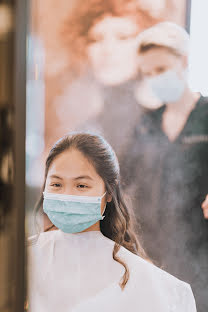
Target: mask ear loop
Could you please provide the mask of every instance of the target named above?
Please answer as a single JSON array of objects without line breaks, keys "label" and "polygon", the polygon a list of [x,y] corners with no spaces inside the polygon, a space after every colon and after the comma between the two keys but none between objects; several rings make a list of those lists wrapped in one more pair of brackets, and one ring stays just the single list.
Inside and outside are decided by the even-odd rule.
[{"label": "mask ear loop", "polygon": [[[106,204],[104,208],[104,210],[102,214],[102,221],[104,219],[105,215],[104,214],[106,209],[107,203]],[[106,195],[107,191],[101,196],[101,199]]]},{"label": "mask ear loop", "polygon": [[101,196],[101,199],[106,195],[107,191]]}]

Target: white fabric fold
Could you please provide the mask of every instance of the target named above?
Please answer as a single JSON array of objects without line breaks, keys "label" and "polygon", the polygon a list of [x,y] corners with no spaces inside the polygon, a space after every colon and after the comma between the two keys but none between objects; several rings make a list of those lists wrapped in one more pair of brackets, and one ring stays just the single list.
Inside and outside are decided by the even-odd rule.
[{"label": "white fabric fold", "polygon": [[118,284],[124,273],[124,267],[119,263],[113,260],[112,253],[114,242],[106,237],[99,231],[92,231],[73,234],[64,233],[60,230],[55,230],[49,232],[41,233],[36,243],[28,247],[28,284],[30,312],[55,312],[59,311],[70,312],[95,312],[117,311],[122,312],[126,311],[137,312],[196,312],[195,301],[189,284],[185,283],[130,252],[122,247],[118,254],[128,265],[130,272],[130,278],[123,292]]}]

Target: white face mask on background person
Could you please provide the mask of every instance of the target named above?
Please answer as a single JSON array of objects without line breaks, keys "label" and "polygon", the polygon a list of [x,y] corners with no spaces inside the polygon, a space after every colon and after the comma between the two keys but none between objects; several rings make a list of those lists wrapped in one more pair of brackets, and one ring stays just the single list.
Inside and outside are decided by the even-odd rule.
[{"label": "white face mask on background person", "polygon": [[160,101],[164,103],[175,102],[179,100],[182,96],[184,92],[186,84],[185,79],[179,77],[177,73],[173,70],[169,70],[159,75],[147,79],[148,83],[152,90],[152,91],[157,97]]},{"label": "white face mask on background person", "polygon": [[134,91],[134,95],[139,105],[148,109],[153,110],[157,109],[164,105],[164,103],[153,93],[152,89],[147,80],[148,79],[146,79],[139,81],[135,86]]}]

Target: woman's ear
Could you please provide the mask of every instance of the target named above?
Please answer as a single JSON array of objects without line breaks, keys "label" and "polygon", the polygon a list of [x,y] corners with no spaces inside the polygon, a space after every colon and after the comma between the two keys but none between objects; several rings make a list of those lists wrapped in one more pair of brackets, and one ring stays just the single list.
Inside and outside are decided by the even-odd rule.
[{"label": "woman's ear", "polygon": [[107,195],[107,202],[111,202],[112,200],[112,195],[108,194]]}]

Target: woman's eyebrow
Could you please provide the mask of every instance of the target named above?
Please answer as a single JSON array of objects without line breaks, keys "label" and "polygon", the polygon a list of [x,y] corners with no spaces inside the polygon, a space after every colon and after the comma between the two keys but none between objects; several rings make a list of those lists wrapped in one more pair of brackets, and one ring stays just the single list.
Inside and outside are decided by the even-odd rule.
[{"label": "woman's eyebrow", "polygon": [[63,180],[62,178],[56,175],[53,174],[49,176],[49,178],[53,178]]},{"label": "woman's eyebrow", "polygon": [[74,180],[85,179],[93,180],[90,176],[86,175],[82,175],[84,176],[79,176],[75,178],[74,179]]}]

